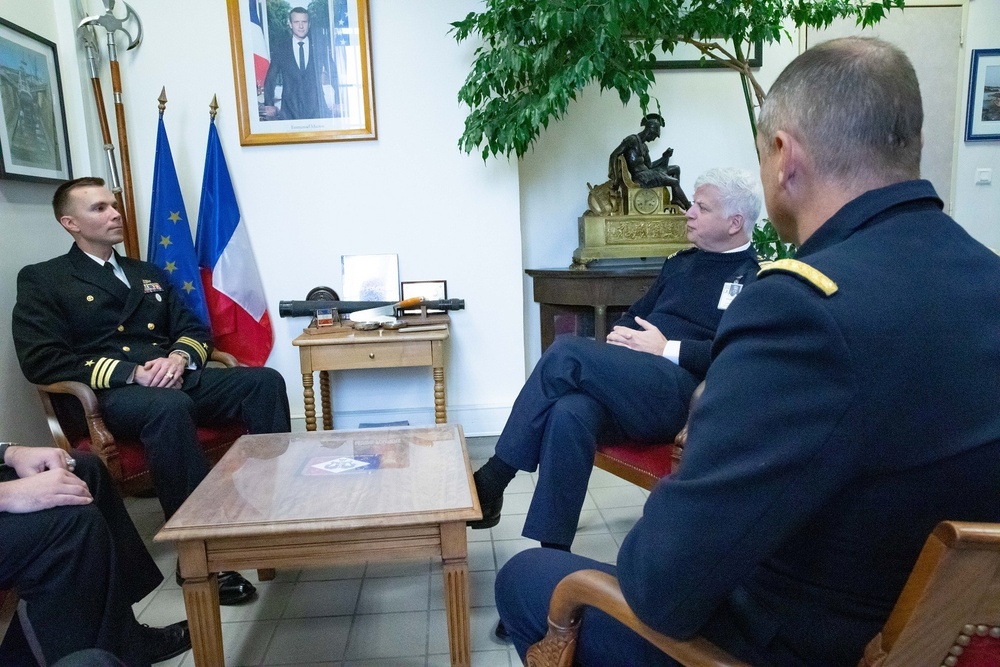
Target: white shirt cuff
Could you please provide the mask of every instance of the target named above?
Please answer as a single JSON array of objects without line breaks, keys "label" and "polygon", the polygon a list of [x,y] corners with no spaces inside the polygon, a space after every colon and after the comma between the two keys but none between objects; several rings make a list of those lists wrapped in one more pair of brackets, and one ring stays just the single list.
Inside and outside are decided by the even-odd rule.
[{"label": "white shirt cuff", "polygon": [[672,340],[667,340],[663,351],[662,356],[675,364],[679,365],[680,341]]}]

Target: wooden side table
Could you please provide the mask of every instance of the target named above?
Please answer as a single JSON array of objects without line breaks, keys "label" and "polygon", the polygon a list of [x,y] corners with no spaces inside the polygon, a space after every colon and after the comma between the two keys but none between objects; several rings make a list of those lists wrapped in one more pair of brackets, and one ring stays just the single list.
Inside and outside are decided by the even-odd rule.
[{"label": "wooden side table", "polygon": [[381,330],[319,333],[309,330],[291,341],[299,350],[307,431],[315,431],[317,426],[313,372],[320,371],[320,392],[323,428],[330,431],[333,427],[330,380],[329,372],[338,370],[419,366],[432,366],[434,386],[433,391],[436,423],[447,422],[443,344],[449,336],[449,318],[445,315],[431,318],[423,325],[442,325],[443,328],[410,332]]},{"label": "wooden side table", "polygon": [[557,334],[556,325],[557,317],[564,314],[585,313],[593,318],[593,335],[596,340],[603,342],[608,332],[609,309],[617,320],[616,308],[623,312],[644,294],[659,274],[661,266],[647,268],[625,269],[590,269],[584,270],[562,269],[530,269],[525,272],[533,279],[534,301],[540,304],[541,345],[543,351],[552,343]]}]

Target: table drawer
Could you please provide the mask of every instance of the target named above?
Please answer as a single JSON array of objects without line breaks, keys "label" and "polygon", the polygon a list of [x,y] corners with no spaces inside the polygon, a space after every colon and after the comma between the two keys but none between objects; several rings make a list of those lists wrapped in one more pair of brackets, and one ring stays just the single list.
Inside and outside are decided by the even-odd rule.
[{"label": "table drawer", "polygon": [[432,366],[432,343],[428,341],[412,341],[414,342],[372,343],[361,343],[346,345],[317,346],[303,349],[308,349],[311,356],[311,365],[314,370],[329,370],[421,366]]}]

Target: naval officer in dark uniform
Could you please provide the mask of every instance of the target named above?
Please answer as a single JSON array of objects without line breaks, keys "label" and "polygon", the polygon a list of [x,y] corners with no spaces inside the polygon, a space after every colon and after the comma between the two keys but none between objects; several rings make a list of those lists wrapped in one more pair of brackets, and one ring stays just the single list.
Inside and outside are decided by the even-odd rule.
[{"label": "naval officer in dark uniform", "polygon": [[[138,438],[144,444],[156,490],[167,520],[207,474],[209,467],[196,437],[197,424],[240,418],[251,434],[290,431],[289,411],[284,381],[276,371],[266,368],[205,368],[213,344],[207,327],[184,305],[162,270],[151,264],[118,255],[112,247],[123,240],[122,221],[114,197],[99,178],[82,178],[60,185],[52,199],[56,218],[75,240],[68,254],[20,270],[12,326],[18,360],[27,379],[39,385],[72,379],[90,385],[97,394],[107,426],[117,437]],[[253,586],[236,573],[220,575],[220,602],[232,604],[253,598]]]},{"label": "naval officer in dark uniform", "polygon": [[[547,605],[554,585],[569,571],[594,567],[616,574],[629,607],[650,627],[681,640],[700,634],[744,661],[757,666],[854,666],[887,618],[928,535],[941,520],[1000,522],[1000,410],[1000,258],[947,217],[931,184],[919,179],[922,115],[920,91],[912,65],[899,49],[881,40],[850,38],[827,41],[801,54],[778,76],[760,112],[758,143],[767,212],[782,238],[798,245],[798,259],[774,262],[730,306],[716,336],[704,394],[693,411],[681,468],[653,489],[639,521],[621,544],[616,567],[568,554],[532,549],[512,558],[497,576],[497,606],[520,654],[545,634]],[[584,614],[575,665],[674,665],[630,630],[591,608]]]},{"label": "naval officer in dark uniform", "polygon": [[616,323],[605,343],[569,336],[559,338],[545,352],[516,399],[492,457],[474,476],[484,516],[473,528],[491,527],[499,521],[504,489],[518,470],[540,472],[522,534],[549,547],[568,550],[575,536],[598,441],[629,440],[652,443],[672,439],[684,425],[692,393],[708,369],[711,342],[722,315],[742,288],[754,279],[759,266],[749,236],[763,203],[758,178],[741,169],[711,169],[696,180],[694,202],[687,214],[687,238],[696,246],[667,259],[656,282]]}]

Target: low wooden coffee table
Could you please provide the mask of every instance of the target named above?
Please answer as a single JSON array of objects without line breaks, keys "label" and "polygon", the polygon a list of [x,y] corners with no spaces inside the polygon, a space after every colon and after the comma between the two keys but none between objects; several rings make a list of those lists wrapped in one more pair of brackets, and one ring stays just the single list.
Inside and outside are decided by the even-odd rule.
[{"label": "low wooden coffee table", "polygon": [[437,556],[442,558],[451,665],[470,665],[470,642],[466,521],[481,518],[461,425],[242,436],[153,539],[177,542],[185,605],[191,631],[195,665],[214,666],[224,665],[217,572],[232,570],[316,567],[368,561],[404,560]]}]

